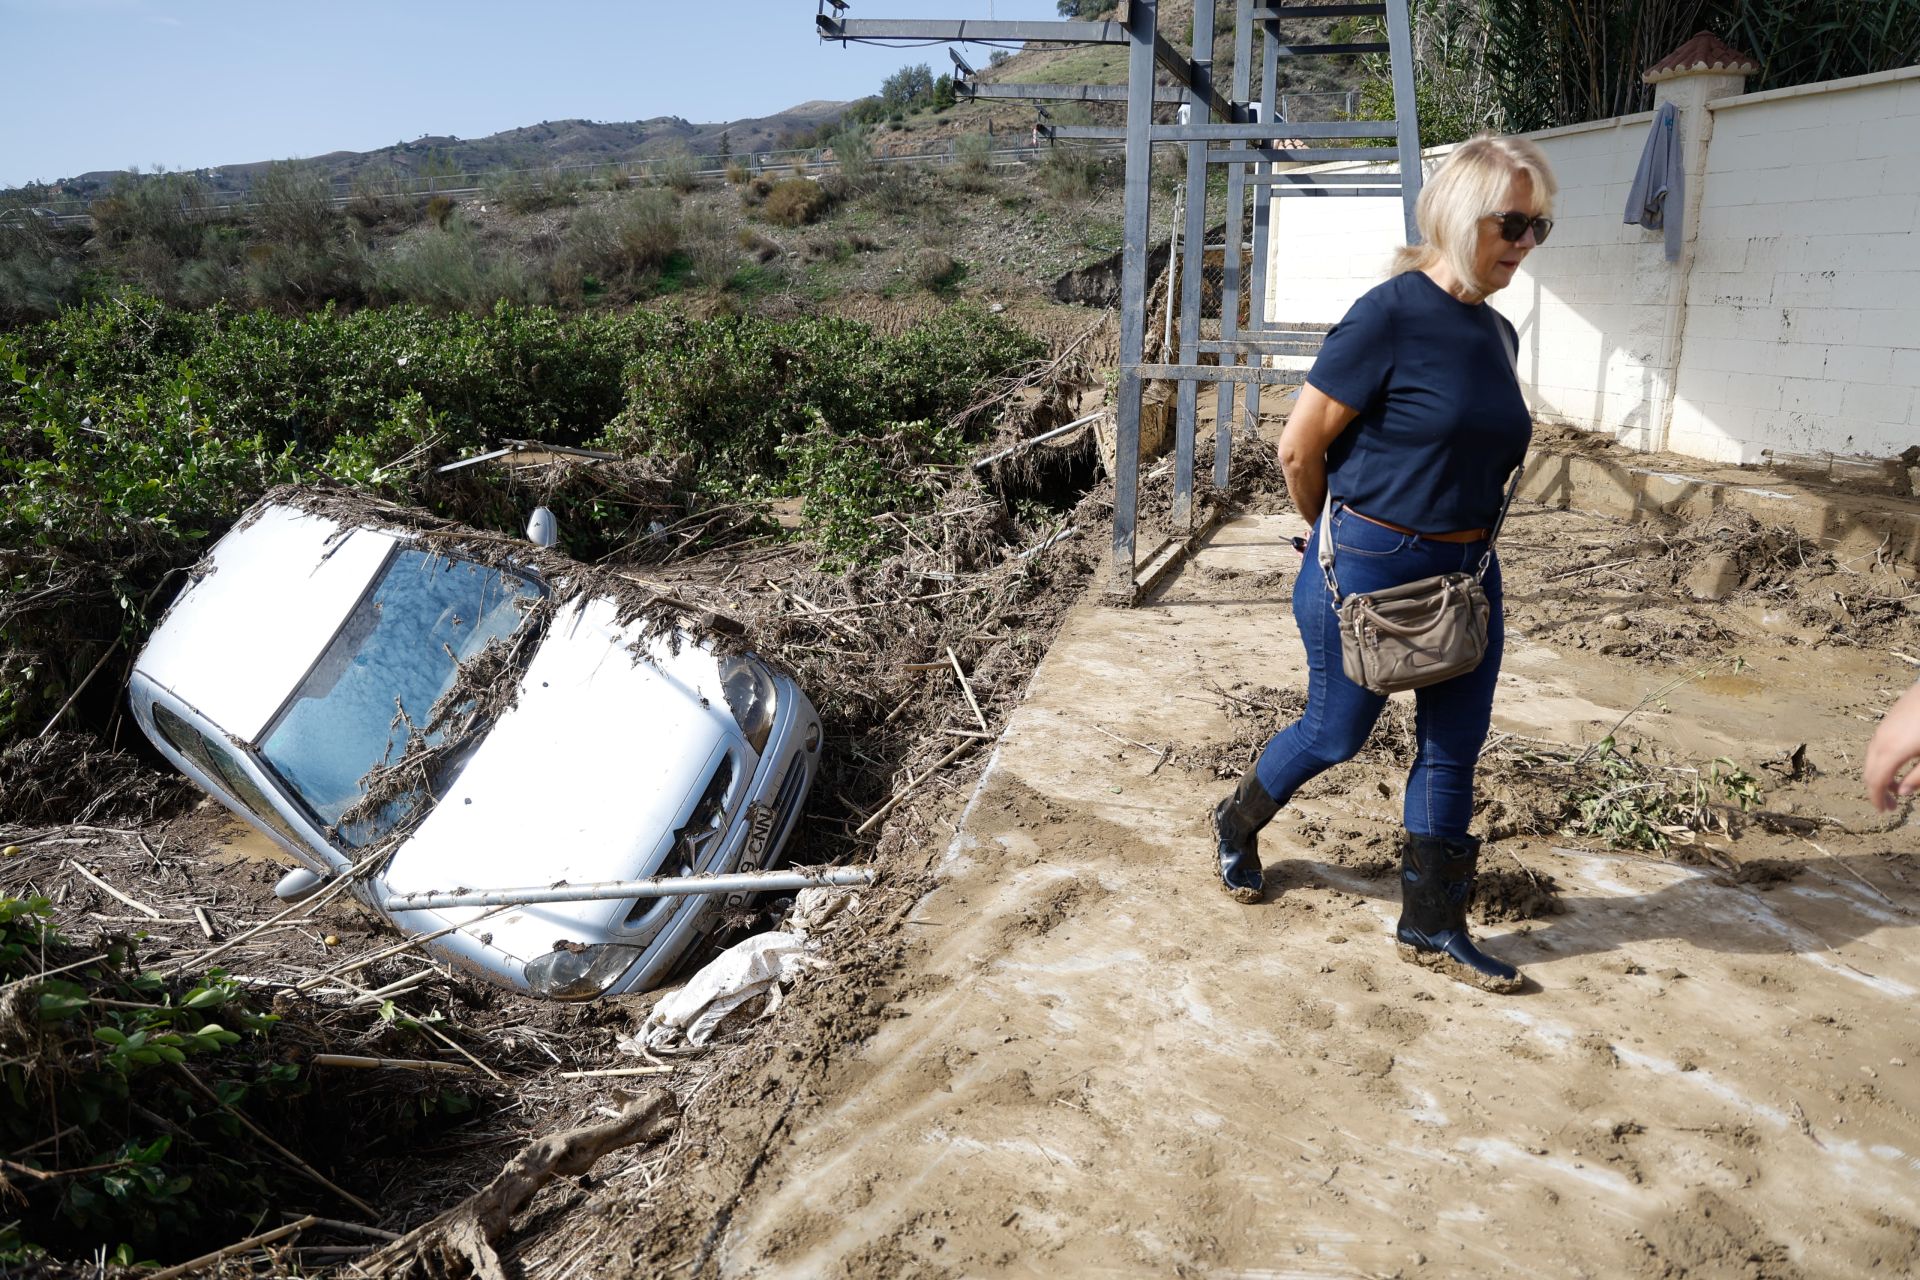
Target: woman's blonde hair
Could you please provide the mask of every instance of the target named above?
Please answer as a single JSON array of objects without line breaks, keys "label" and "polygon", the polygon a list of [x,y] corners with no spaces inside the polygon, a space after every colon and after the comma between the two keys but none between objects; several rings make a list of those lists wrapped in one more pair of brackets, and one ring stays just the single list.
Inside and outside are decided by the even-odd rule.
[{"label": "woman's blonde hair", "polygon": [[1482,134],[1458,146],[1422,189],[1416,204],[1416,222],[1423,244],[1397,249],[1390,274],[1423,269],[1444,261],[1461,281],[1480,293],[1488,292],[1488,282],[1479,279],[1475,264],[1479,221],[1488,213],[1506,211],[1497,208],[1513,178],[1523,173],[1530,179],[1540,214],[1551,214],[1558,184],[1543,153],[1532,141],[1517,137]]}]

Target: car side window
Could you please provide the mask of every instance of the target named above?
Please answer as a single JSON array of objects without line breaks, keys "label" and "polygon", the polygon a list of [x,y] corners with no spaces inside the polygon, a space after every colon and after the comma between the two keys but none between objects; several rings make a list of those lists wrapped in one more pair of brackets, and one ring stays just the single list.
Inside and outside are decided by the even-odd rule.
[{"label": "car side window", "polygon": [[251,815],[298,847],[307,848],[309,843],[276,809],[228,748],[202,733],[178,715],[156,702],[151,707],[156,729],[165,740],[218,784]]}]

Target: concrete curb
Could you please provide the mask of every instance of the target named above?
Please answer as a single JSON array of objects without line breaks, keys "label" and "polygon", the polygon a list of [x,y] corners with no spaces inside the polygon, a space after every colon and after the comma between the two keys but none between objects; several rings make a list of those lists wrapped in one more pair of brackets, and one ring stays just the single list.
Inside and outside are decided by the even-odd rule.
[{"label": "concrete curb", "polygon": [[1630,465],[1610,456],[1537,447],[1530,457],[1518,493],[1520,500],[1630,521],[1669,524],[1692,522],[1726,510],[1743,511],[1761,522],[1791,528],[1843,556],[1871,556],[1877,549],[1911,566],[1920,564],[1920,502],[1886,493],[1860,493],[1768,475],[1750,481]]}]

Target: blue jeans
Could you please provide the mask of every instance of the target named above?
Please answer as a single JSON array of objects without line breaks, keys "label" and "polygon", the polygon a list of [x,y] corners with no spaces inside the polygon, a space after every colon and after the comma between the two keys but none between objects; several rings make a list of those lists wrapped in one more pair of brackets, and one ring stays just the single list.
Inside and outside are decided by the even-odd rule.
[{"label": "blue jeans", "polygon": [[[1293,590],[1293,609],[1309,662],[1308,702],[1304,714],[1269,741],[1255,765],[1259,782],[1278,803],[1285,804],[1303,783],[1356,754],[1366,741],[1387,699],[1348,680],[1343,672],[1338,622],[1317,557],[1323,528],[1315,526]],[[1473,770],[1489,729],[1493,696],[1505,642],[1500,570],[1496,556],[1482,583],[1490,604],[1488,648],[1475,671],[1416,690],[1418,748],[1406,789],[1404,816],[1406,830],[1419,836],[1466,837],[1473,812]],[[1336,578],[1342,593],[1373,591],[1448,572],[1473,571],[1488,548],[1483,540],[1465,544],[1434,541],[1388,529],[1337,508],[1331,519]]]}]

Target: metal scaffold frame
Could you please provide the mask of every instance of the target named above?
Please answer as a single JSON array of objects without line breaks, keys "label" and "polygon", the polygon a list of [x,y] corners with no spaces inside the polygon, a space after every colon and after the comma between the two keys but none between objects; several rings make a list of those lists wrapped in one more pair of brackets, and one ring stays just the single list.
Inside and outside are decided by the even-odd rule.
[{"label": "metal scaffold frame", "polygon": [[[1400,197],[1408,244],[1417,241],[1414,213],[1421,175],[1407,0],[1295,5],[1234,0],[1232,84],[1224,95],[1213,82],[1216,0],[1194,0],[1191,57],[1167,40],[1157,25],[1159,0],[1125,0],[1111,21],[1015,21],[848,19],[846,0],[819,0],[817,30],[823,41],[1101,44],[1127,47],[1126,85],[1001,84],[976,80],[964,59],[955,56],[957,92],[975,98],[1126,103],[1125,126],[1042,124],[1036,129],[1049,139],[1124,139],[1125,161],[1120,343],[1115,412],[1115,508],[1111,570],[1115,591],[1133,600],[1150,585],[1158,565],[1185,550],[1178,537],[1151,553],[1144,570],[1136,558],[1142,406],[1149,381],[1170,382],[1176,389],[1172,523],[1189,540],[1205,523],[1194,512],[1199,384],[1217,384],[1213,485],[1226,487],[1233,437],[1254,438],[1263,385],[1298,382],[1296,371],[1272,366],[1269,358],[1312,356],[1323,334],[1274,324],[1265,307],[1275,198]],[[1303,57],[1386,53],[1394,96],[1394,120],[1288,122],[1277,111],[1282,65]],[[1173,359],[1145,362],[1149,289],[1151,160],[1154,146],[1177,146],[1185,162]],[[1202,338],[1202,317],[1208,236],[1207,176],[1215,165],[1226,167],[1226,192],[1219,339]],[[1385,19],[1386,42],[1290,44],[1283,23],[1370,15]],[[1394,146],[1318,145],[1393,136]],[[1291,166],[1344,162],[1346,169],[1302,171]],[[1379,162],[1393,162],[1396,171],[1373,171]],[[1252,303],[1241,323],[1242,294]]]}]

